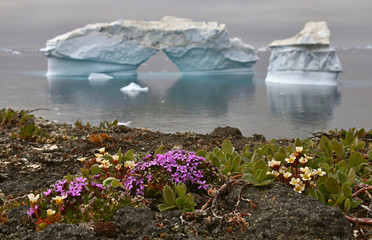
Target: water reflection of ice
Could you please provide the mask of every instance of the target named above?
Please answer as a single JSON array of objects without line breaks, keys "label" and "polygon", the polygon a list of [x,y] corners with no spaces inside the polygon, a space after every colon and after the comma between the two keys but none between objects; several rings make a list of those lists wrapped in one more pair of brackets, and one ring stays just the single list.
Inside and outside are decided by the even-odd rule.
[{"label": "water reflection of ice", "polygon": [[[75,109],[80,109],[86,119],[97,119],[97,122],[111,118],[115,118],[121,121],[131,121],[135,126],[146,127],[150,126],[155,127],[167,122],[166,129],[158,129],[165,131],[172,129],[178,129],[178,125],[189,125],[195,122],[204,122],[206,128],[210,124],[208,120],[212,117],[217,119],[226,116],[230,110],[229,108],[234,101],[248,103],[254,99],[255,86],[252,80],[254,74],[244,75],[183,75],[179,73],[166,73],[144,74],[139,72],[138,76],[111,79],[98,84],[86,79],[72,78],[48,78],[50,97],[53,104],[73,105]],[[119,89],[133,82],[137,83],[142,87],[148,87],[148,92],[140,92],[137,96],[129,97]]]},{"label": "water reflection of ice", "polygon": [[334,107],[340,103],[341,96],[336,86],[320,86],[298,85],[292,85],[266,82],[267,92],[270,111],[274,118],[281,119],[286,119],[288,120],[297,127],[302,128],[307,126],[316,125],[320,128],[326,127],[328,121],[332,119]]}]

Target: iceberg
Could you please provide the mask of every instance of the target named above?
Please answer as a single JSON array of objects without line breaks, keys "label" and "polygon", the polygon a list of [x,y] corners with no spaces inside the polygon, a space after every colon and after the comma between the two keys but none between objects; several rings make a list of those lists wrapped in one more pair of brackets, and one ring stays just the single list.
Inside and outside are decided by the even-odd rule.
[{"label": "iceberg", "polygon": [[138,96],[139,92],[148,92],[148,87],[142,87],[137,84],[133,82],[128,85],[121,88],[120,91],[121,91],[132,97]]},{"label": "iceberg", "polygon": [[307,22],[302,31],[293,37],[285,40],[276,40],[269,44],[269,48],[271,49],[270,64],[268,68],[268,73],[266,79],[267,82],[273,82],[293,84],[314,85],[337,85],[336,80],[338,73],[342,72],[342,66],[334,50],[330,45],[330,32],[326,22]]},{"label": "iceberg", "polygon": [[120,20],[109,23],[103,23],[91,24],[56,37],[47,41],[45,48],[39,50],[48,58],[48,76],[88,76],[93,72],[104,73],[114,76],[119,75],[136,74],[137,68],[158,51],[163,51],[168,57],[182,72],[191,73],[230,70],[242,71],[251,70],[252,65],[258,60],[256,51],[252,46],[245,44],[238,38],[229,38],[225,24],[219,24],[215,22],[195,22],[189,19],[167,16],[158,21]]}]

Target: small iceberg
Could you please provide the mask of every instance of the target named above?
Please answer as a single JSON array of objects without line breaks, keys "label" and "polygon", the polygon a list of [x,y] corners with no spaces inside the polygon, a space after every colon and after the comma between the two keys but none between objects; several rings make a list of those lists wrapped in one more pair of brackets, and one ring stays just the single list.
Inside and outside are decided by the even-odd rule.
[{"label": "small iceberg", "polygon": [[113,79],[113,77],[103,73],[91,73],[88,78],[90,80],[103,80],[101,81]]},{"label": "small iceberg", "polygon": [[148,87],[142,87],[137,84],[133,82],[128,85],[121,88],[120,91],[121,91],[125,93],[132,97],[136,96],[141,92],[148,92]]}]

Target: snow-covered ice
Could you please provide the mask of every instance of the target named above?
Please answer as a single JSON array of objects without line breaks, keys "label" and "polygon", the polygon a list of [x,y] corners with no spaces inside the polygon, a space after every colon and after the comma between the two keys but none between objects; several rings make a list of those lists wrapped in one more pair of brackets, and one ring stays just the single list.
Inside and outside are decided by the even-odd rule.
[{"label": "snow-covered ice", "polygon": [[215,22],[196,22],[186,19],[167,16],[158,21],[119,20],[109,23],[90,24],[86,26],[58,36],[48,41],[45,48],[40,50],[48,57],[48,75],[61,76],[86,76],[95,71],[106,73],[112,75],[129,73],[134,74],[138,67],[158,51],[163,51],[172,62],[183,72],[202,72],[219,70],[251,68],[258,59],[255,49],[249,45],[245,44],[238,38],[229,38],[225,24],[219,24]]},{"label": "snow-covered ice", "polygon": [[269,44],[271,50],[270,63],[267,76],[265,81],[272,82],[277,82],[293,84],[318,85],[335,85],[337,84],[336,80],[338,73],[342,72],[342,67],[334,49],[330,45],[330,32],[326,23],[327,22],[308,22],[302,31],[295,36],[291,38],[283,40],[276,40]]},{"label": "snow-covered ice", "polygon": [[142,87],[139,85],[133,82],[128,85],[121,88],[120,91],[127,93],[135,93],[144,92],[148,92],[148,87]]}]

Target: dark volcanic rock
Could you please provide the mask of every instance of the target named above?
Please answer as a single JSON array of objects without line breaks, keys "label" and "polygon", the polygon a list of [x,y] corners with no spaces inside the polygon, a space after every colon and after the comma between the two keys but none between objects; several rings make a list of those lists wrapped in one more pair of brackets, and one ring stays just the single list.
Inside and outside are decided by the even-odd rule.
[{"label": "dark volcanic rock", "polygon": [[100,238],[95,237],[94,233],[85,227],[71,224],[52,224],[45,229],[32,235],[33,236],[27,239],[50,240],[68,240],[66,239],[73,240],[95,240]]},{"label": "dark volcanic rock", "polygon": [[[240,212],[249,211],[252,215],[247,219],[248,225],[247,232],[244,237],[247,239],[334,239],[353,239],[353,231],[350,224],[343,215],[340,209],[325,206],[313,198],[297,193],[285,185],[280,183],[274,183],[265,187],[248,187],[243,190],[243,197],[253,200],[257,207],[252,209],[249,203],[242,202],[240,206]],[[226,209],[232,210],[236,203],[242,186],[234,186],[229,194],[225,198]]]},{"label": "dark volcanic rock", "polygon": [[241,131],[237,128],[229,127],[231,126],[227,126],[225,127],[218,127],[213,130],[213,131],[209,134],[213,136],[226,137],[224,138],[231,137],[241,137],[242,135]]}]

